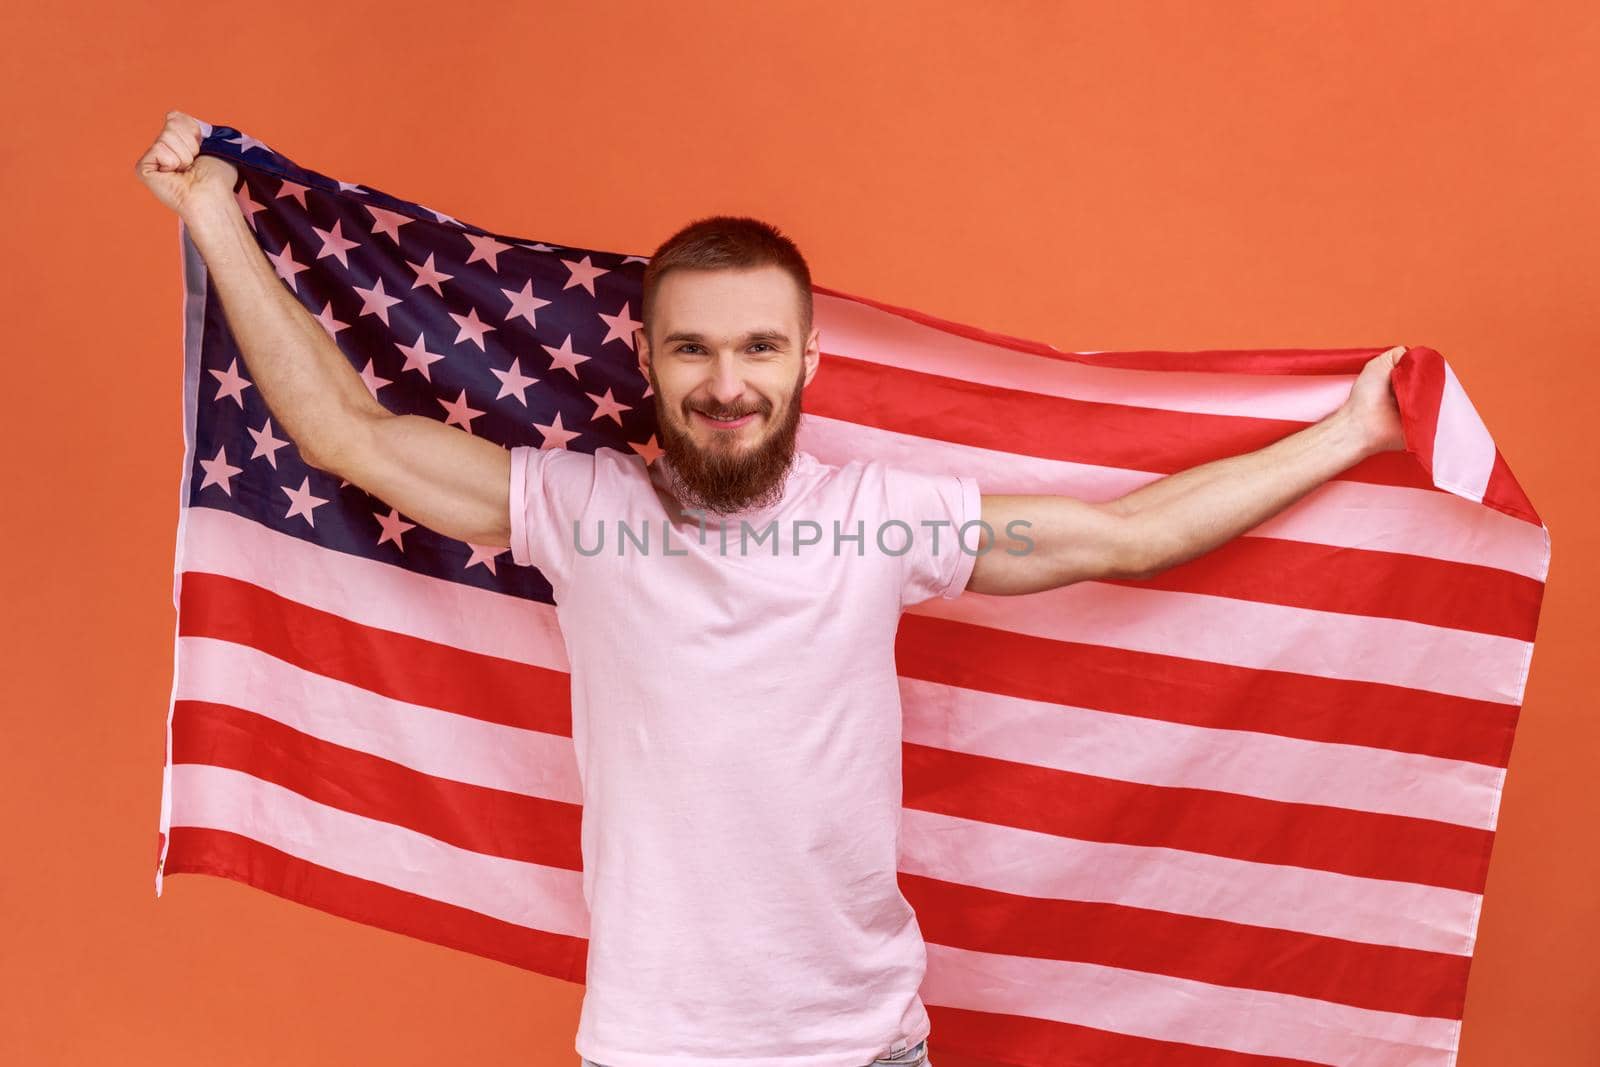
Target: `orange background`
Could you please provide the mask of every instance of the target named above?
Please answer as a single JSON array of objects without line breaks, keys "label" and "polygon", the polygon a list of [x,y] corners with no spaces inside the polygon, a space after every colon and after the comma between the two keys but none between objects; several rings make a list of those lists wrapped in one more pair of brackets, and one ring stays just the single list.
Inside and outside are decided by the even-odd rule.
[{"label": "orange background", "polygon": [[10,6],[4,16],[6,279],[9,398],[4,411],[6,739],[0,750],[7,857],[0,879],[0,1062],[20,1064],[573,1064],[580,987],[342,920],[223,879],[178,875],[154,898],[153,873],[173,635],[172,570],[180,460],[181,296],[177,226],[133,174],[169,107],[250,132],[315,171],[368,184],[512,235],[645,254],[682,222],[713,211],[758,214],[795,236],[819,283],[1073,350],[1426,344],[1446,354],[1553,534],[1554,562],[1496,844],[1464,1024],[1462,1067],[1600,1063],[1600,856],[1593,775],[1600,736],[1592,702],[1597,580],[1594,485],[1600,193],[1600,18],[1593,3],[870,4],[383,4],[211,5]]}]

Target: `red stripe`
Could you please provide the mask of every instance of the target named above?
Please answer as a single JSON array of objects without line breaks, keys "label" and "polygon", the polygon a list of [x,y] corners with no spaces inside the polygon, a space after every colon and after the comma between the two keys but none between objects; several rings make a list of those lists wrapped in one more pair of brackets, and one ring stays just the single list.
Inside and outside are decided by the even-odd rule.
[{"label": "red stripe", "polygon": [[1132,783],[909,743],[903,746],[904,806],[979,822],[1025,829],[1072,839],[1181,850],[1262,863],[1284,865],[1482,893],[1493,832],[1418,818],[1271,800],[1191,788]]},{"label": "red stripe", "polygon": [[1432,349],[1413,349],[1408,352],[1391,373],[1391,386],[1404,417],[1402,426],[1407,450],[1430,475],[1434,468],[1434,447],[1445,379],[1444,362]]},{"label": "red stripe", "polygon": [[1213,984],[1308,997],[1368,1009],[1432,1017],[1461,1018],[1469,960],[1462,956],[1359,942],[1113,904],[1026,897],[902,873],[899,882],[929,943],[1004,955],[1081,962],[1178,977]]},{"label": "red stripe", "polygon": [[903,676],[998,694],[1201,726],[1255,731],[1315,741],[1368,746],[1505,767],[1518,714],[1516,706],[1370,682],[1335,679],[1042,638],[908,613],[902,618],[896,641],[897,668]]},{"label": "red stripe", "polygon": [[[928,426],[936,425],[938,439],[1012,454],[1166,474],[1261,448],[1312,424],[1288,420],[1196,413],[1065,398],[964,381],[830,354],[826,365],[806,389],[804,401],[807,413],[917,436],[928,436]],[[1339,474],[1336,479],[1438,491],[1417,462],[1403,451],[1379,453]]]},{"label": "red stripe", "polygon": [[470,910],[343,873],[298,858],[247,837],[221,830],[174,826],[164,874],[206,874],[231,879],[337,916],[573,982],[585,982],[588,939],[537,930],[500,920]]},{"label": "red stripe", "polygon": [[1511,472],[1503,456],[1497,448],[1490,478],[1485,492],[1484,504],[1513,516],[1538,525],[1543,525],[1531,502]]},{"label": "red stripe", "polygon": [[184,572],[179,623],[181,635],[214,638],[251,646],[309,671],[346,682],[385,696],[492,722],[566,736],[571,736],[570,675],[362,624],[279,595],[252,583],[215,574]]},{"label": "red stripe", "polygon": [[1100,580],[1107,584],[1203,594],[1326,612],[1396,619],[1529,641],[1534,639],[1544,583],[1534,578],[1486,566],[1366,549],[1357,549],[1254,536],[1240,536],[1195,559],[1139,581]]},{"label": "red stripe", "polygon": [[309,736],[262,714],[224,704],[183,700],[174,702],[172,764],[204,764],[236,770],[283,787],[319,803],[376,820],[405,827],[473,852],[572,870],[582,870],[580,843],[581,806],[436,777],[378,756]]},{"label": "red stripe", "polygon": [[947,1052],[961,1057],[961,1064],[976,1067],[1015,1067],[1019,1065],[1048,1065],[1052,1067],[1289,1067],[1318,1067],[1314,1061],[1253,1054],[1128,1035],[1023,1015],[991,1013],[931,1004],[926,1007],[932,1023],[928,1046],[931,1061],[942,1067],[949,1067]]}]

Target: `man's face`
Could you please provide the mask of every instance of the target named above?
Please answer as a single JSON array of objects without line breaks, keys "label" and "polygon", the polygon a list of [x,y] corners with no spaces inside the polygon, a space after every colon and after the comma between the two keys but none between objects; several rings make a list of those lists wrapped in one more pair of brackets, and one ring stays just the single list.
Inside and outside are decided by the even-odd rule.
[{"label": "man's face", "polygon": [[774,502],[781,492],[794,450],[803,390],[815,373],[819,354],[817,329],[802,339],[800,297],[794,280],[778,266],[739,270],[672,270],[661,279],[652,308],[651,335],[635,331],[641,370],[652,384],[664,452],[693,498],[683,505],[722,513]]}]

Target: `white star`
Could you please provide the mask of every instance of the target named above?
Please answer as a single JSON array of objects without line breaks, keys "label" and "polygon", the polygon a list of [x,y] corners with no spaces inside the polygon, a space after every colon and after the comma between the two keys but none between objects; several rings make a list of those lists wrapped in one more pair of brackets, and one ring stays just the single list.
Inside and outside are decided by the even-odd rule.
[{"label": "white star", "polygon": [[621,404],[613,398],[612,389],[608,388],[603,398],[592,394],[584,394],[597,404],[596,411],[589,421],[595,421],[603,417],[611,417],[618,425],[622,425],[621,412],[631,410],[630,406]]},{"label": "white star", "polygon": [[502,293],[511,300],[511,307],[505,317],[507,322],[518,316],[524,317],[532,326],[537,327],[535,314],[538,309],[552,302],[535,297],[532,293],[532,281],[528,280],[521,291],[514,291],[507,289],[501,289]]},{"label": "white star", "polygon": [[396,508],[391,507],[390,511],[387,516],[377,513],[373,513],[380,525],[382,531],[377,542],[378,547],[387,541],[392,540],[403,553],[404,551],[402,537],[405,531],[415,528],[415,524],[402,520]]},{"label": "white star", "polygon": [[376,207],[370,204],[361,205],[372,215],[374,222],[371,233],[375,234],[382,233],[389,237],[397,244],[399,243],[398,228],[415,220],[396,212]]},{"label": "white star", "polygon": [[508,548],[502,547],[484,546],[466,542],[471,550],[470,556],[463,569],[469,569],[472,565],[483,564],[492,574],[496,573],[495,557],[506,552]]},{"label": "white star", "polygon": [[474,249],[464,263],[469,264],[481,260],[488,263],[491,270],[498,271],[497,258],[498,254],[514,246],[503,243],[488,235],[462,234]]},{"label": "white star", "polygon": [[220,447],[216,456],[213,460],[200,459],[200,464],[206,473],[199,489],[212,485],[218,485],[223,488],[226,494],[231,496],[231,478],[240,473],[242,468],[232,466],[227,462],[224,447]]},{"label": "white star", "polygon": [[292,291],[297,293],[297,274],[310,268],[306,265],[300,264],[293,257],[291,244],[286,240],[280,252],[276,254],[268,253],[267,256],[272,262],[277,275],[288,284]]},{"label": "white star", "polygon": [[620,312],[616,315],[607,315],[601,312],[599,317],[608,324],[607,334],[601,343],[603,345],[615,339],[623,340],[631,350],[634,349],[634,329],[643,325],[642,321],[633,319],[630,314],[630,302],[625,302]]},{"label": "white star", "polygon": [[226,396],[234,398],[241,409],[244,405],[242,397],[243,390],[252,386],[250,382],[238,373],[238,359],[234,358],[226,371],[208,370],[219,381],[219,387],[214,399],[219,400]]},{"label": "white star", "polygon": [[449,215],[423,205],[423,209],[435,215],[439,222],[444,223],[449,223],[458,226],[462,225],[458,220]]},{"label": "white star", "polygon": [[374,367],[374,361],[369,357],[366,366],[360,373],[362,380],[376,401],[378,389],[392,383],[392,380],[383,379],[376,374]]},{"label": "white star", "polygon": [[346,253],[350,249],[359,247],[359,242],[346,239],[341,232],[342,220],[336,220],[331,230],[326,230],[313,226],[313,230],[322,240],[322,247],[315,258],[320,259],[331,255],[338,259],[347,269],[349,265]]},{"label": "white star", "polygon": [[235,198],[248,224],[254,229],[255,225],[253,217],[255,213],[265,210],[265,206],[258,203],[253,200],[247,183],[242,183],[240,187],[235,193]]},{"label": "white star", "polygon": [[441,398],[435,398],[449,413],[445,421],[445,425],[458,424],[469,433],[472,433],[471,421],[485,412],[471,408],[467,403],[466,393],[463,388],[457,400],[453,402],[447,401]]},{"label": "white star", "polygon": [[589,255],[585,255],[580,262],[575,263],[567,260],[560,261],[569,269],[570,276],[562,290],[569,288],[575,285],[582,285],[591,295],[595,295],[594,280],[600,276],[610,271],[606,268],[599,268],[593,265]]},{"label": "white star", "polygon": [[341,192],[358,193],[365,193],[366,191],[361,185],[340,180],[337,183]]},{"label": "white star", "polygon": [[540,345],[552,358],[551,370],[558,367],[567,370],[575,379],[579,378],[576,368],[577,363],[588,361],[591,357],[577,354],[571,347],[571,336],[570,333],[559,348],[553,348],[547,345]]},{"label": "white star", "polygon": [[305,195],[308,190],[307,186],[284,179],[281,184],[279,193],[275,199],[279,199],[288,196],[295,198],[302,208],[306,207]]},{"label": "white star", "polygon": [[454,343],[458,344],[469,339],[479,347],[481,351],[486,351],[484,343],[484,334],[497,328],[483,322],[477,317],[476,307],[470,307],[468,315],[463,316],[450,311],[450,317],[456,321],[460,329]]},{"label": "white star", "polygon": [[408,346],[396,342],[396,346],[405,356],[405,362],[401,369],[401,374],[408,370],[415,370],[431,383],[431,374],[429,368],[431,364],[446,357],[442,354],[431,353],[427,350],[423,333],[419,332],[418,338],[414,345]]},{"label": "white star", "polygon": [[268,418],[261,429],[247,428],[255,442],[255,446],[250,459],[266,457],[270,465],[276,470],[276,462],[275,455],[277,450],[287,446],[289,442],[283,439],[277,439],[273,434],[271,429],[270,418]]},{"label": "white star", "polygon": [[240,153],[241,157],[254,148],[269,152],[273,151],[266,144],[251,136],[241,132],[237,138],[225,139],[224,143],[229,143],[241,146]]},{"label": "white star", "polygon": [[324,308],[314,316],[330,336],[336,338],[336,334],[341,330],[348,328],[349,324],[335,319],[331,310],[331,300],[325,302]]},{"label": "white star", "polygon": [[279,486],[290,498],[292,503],[284,518],[289,518],[299,514],[314,528],[313,509],[326,503],[327,499],[314,496],[309,489],[309,476],[305,476],[301,488],[296,490],[283,486]]},{"label": "white star", "polygon": [[370,314],[377,315],[385,325],[389,325],[388,308],[401,303],[401,299],[388,296],[383,290],[383,280],[379,277],[372,289],[364,289],[358,286],[352,288],[362,296],[363,304],[358,316]]},{"label": "white star", "polygon": [[537,383],[540,379],[524,376],[520,371],[520,358],[514,358],[511,368],[504,371],[490,367],[491,372],[498,377],[502,384],[501,389],[494,399],[498,400],[514,394],[526,406],[525,390],[531,385]]},{"label": "white star", "polygon": [[552,423],[548,425],[535,423],[531,424],[543,434],[541,449],[566,448],[567,443],[578,436],[581,436],[581,432],[568,430],[563,427],[560,412],[557,412]]},{"label": "white star", "polygon": [[442,273],[434,268],[434,254],[430,253],[425,264],[418,264],[408,261],[406,262],[418,276],[412,287],[414,289],[423,285],[429,285],[438,295],[443,296],[439,283],[446,280],[451,280],[454,276]]}]

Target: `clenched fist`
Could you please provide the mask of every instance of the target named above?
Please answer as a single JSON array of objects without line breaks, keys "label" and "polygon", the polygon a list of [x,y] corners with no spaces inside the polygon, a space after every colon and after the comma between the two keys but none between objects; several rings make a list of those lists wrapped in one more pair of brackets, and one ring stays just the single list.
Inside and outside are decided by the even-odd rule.
[{"label": "clenched fist", "polygon": [[165,125],[150,148],[138,161],[135,172],[163,205],[183,215],[196,204],[214,196],[231,197],[237,180],[238,169],[226,160],[210,155],[198,155],[203,133],[199,120],[183,112],[174,110],[167,113]]},{"label": "clenched fist", "polygon": [[1370,452],[1406,449],[1402,420],[1392,382],[1393,370],[1407,352],[1407,346],[1401,345],[1391,348],[1368,360],[1358,375],[1351,392],[1340,410],[1358,429]]}]

